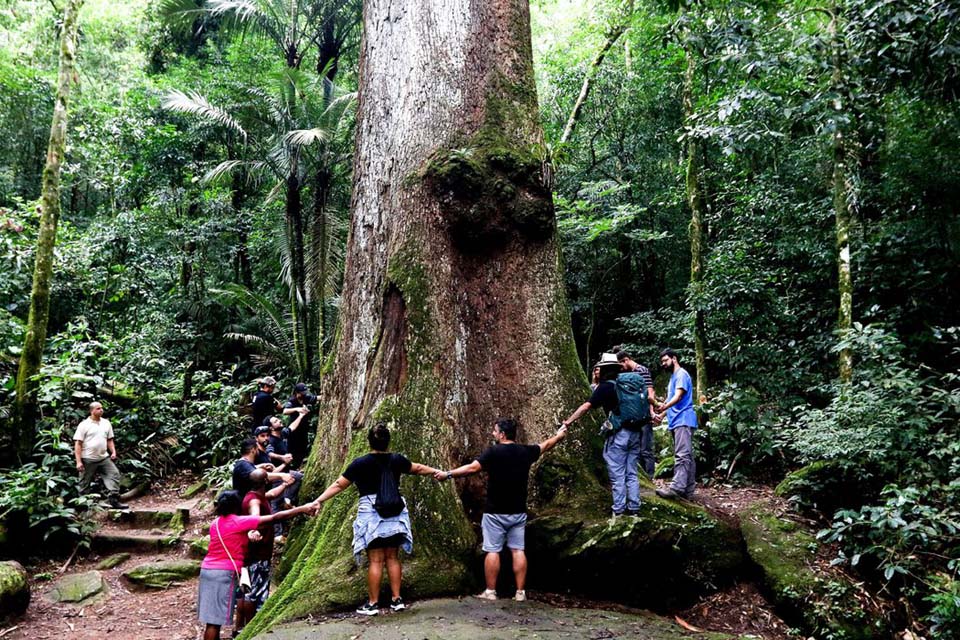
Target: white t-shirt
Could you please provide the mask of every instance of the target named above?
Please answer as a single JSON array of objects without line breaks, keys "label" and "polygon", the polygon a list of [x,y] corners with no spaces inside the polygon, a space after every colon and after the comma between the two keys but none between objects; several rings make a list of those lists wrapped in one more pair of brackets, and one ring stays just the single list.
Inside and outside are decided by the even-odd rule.
[{"label": "white t-shirt", "polygon": [[94,461],[101,461],[109,456],[107,441],[115,437],[109,420],[102,417],[97,423],[88,417],[79,424],[73,439],[82,442],[81,458]]}]

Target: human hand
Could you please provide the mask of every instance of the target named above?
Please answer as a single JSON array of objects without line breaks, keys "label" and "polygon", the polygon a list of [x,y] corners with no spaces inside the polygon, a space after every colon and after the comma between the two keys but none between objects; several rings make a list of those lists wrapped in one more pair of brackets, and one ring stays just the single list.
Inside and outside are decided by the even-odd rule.
[{"label": "human hand", "polygon": [[320,511],[322,507],[322,503],[317,499],[307,505],[310,515],[313,516],[317,515]]},{"label": "human hand", "polygon": [[289,453],[283,455],[282,458],[285,464],[287,464],[291,463],[293,458],[291,453],[290,455]]},{"label": "human hand", "polygon": [[449,472],[441,470],[436,470],[433,476],[435,480],[441,482],[447,480],[451,477]]},{"label": "human hand", "polygon": [[295,482],[295,478],[291,474],[287,473],[281,473],[281,481],[286,485],[291,485]]},{"label": "human hand", "polygon": [[310,411],[311,410],[307,407],[305,406],[299,408],[299,412],[304,415],[308,414]]},{"label": "human hand", "polygon": [[269,463],[264,463],[266,464],[259,465],[263,470],[269,473],[274,471],[274,465]]},{"label": "human hand", "polygon": [[248,539],[253,542],[258,542],[262,540],[262,536],[259,531],[255,530],[248,531]]},{"label": "human hand", "polygon": [[565,438],[567,434],[568,425],[562,422],[556,434],[557,437],[561,440]]},{"label": "human hand", "polygon": [[663,418],[664,417],[662,413],[658,413],[654,412],[652,419],[654,424],[658,425],[662,422]]},{"label": "human hand", "polygon": [[114,461],[117,459],[117,455],[114,451],[114,453],[111,453],[110,458],[113,462]]},{"label": "human hand", "polygon": [[76,463],[76,467],[77,471],[82,473],[84,470],[84,465],[81,460]]}]

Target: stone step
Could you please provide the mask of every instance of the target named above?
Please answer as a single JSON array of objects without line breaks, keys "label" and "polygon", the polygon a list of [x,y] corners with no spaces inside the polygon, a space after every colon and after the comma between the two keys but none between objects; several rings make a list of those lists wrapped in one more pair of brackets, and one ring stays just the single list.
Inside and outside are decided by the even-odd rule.
[{"label": "stone step", "polygon": [[146,528],[167,527],[176,531],[182,531],[190,520],[190,512],[196,509],[201,499],[194,499],[179,504],[171,508],[161,509],[141,508],[129,507],[125,509],[112,509],[107,512],[107,519],[112,522],[133,528]]},{"label": "stone step", "polygon": [[138,531],[113,531],[107,532],[101,530],[94,534],[91,544],[92,550],[101,553],[111,553],[122,551],[158,552],[179,546],[180,542],[179,536],[175,534],[152,531],[148,532]]}]

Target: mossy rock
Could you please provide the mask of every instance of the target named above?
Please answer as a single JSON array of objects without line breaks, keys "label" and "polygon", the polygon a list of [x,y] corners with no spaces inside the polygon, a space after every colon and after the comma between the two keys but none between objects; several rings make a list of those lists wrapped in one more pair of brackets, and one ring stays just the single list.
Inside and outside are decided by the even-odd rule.
[{"label": "mossy rock", "polygon": [[21,615],[27,610],[30,600],[30,591],[27,572],[20,563],[13,561],[0,562],[0,620],[9,620]]},{"label": "mossy rock", "polygon": [[208,484],[205,480],[201,480],[189,486],[183,493],[182,497],[186,499],[192,498],[200,494],[207,489]]},{"label": "mossy rock", "polygon": [[817,539],[795,522],[784,518],[775,513],[765,503],[758,503],[741,513],[741,529],[746,543],[747,553],[760,570],[762,584],[781,616],[789,623],[798,627],[807,635],[853,640],[865,640],[891,637],[883,616],[867,598],[860,597],[861,589],[845,575],[837,571],[822,572],[814,569],[818,544]]},{"label": "mossy rock", "polygon": [[740,534],[734,527],[713,517],[698,506],[689,503],[664,500],[651,495],[644,495],[639,516],[607,517],[577,509],[546,513],[532,519],[527,526],[526,548],[529,561],[529,580],[531,587],[549,590],[567,590],[580,594],[660,610],[686,605],[702,593],[714,590],[738,578],[745,563]]},{"label": "mossy rock", "polygon": [[196,560],[170,560],[168,561],[160,561],[143,564],[123,573],[124,578],[138,586],[154,589],[165,589],[177,583],[189,580],[200,574],[200,562]]},{"label": "mossy rock", "polygon": [[209,546],[209,537],[207,536],[206,536],[192,540],[189,544],[189,552],[191,557],[202,559],[207,554]]},{"label": "mossy rock", "polygon": [[64,576],[59,579],[52,587],[46,596],[49,601],[60,603],[86,603],[103,593],[105,589],[105,583],[100,572],[96,570]]},{"label": "mossy rock", "polygon": [[776,488],[776,495],[790,499],[804,513],[819,513],[830,517],[839,509],[858,509],[880,493],[885,483],[884,474],[877,469],[871,468],[860,463],[852,464],[839,461],[828,460],[815,462],[787,475]]},{"label": "mossy rock", "polygon": [[116,567],[125,562],[131,558],[131,553],[126,552],[111,555],[105,558],[95,566],[97,570],[108,570]]}]

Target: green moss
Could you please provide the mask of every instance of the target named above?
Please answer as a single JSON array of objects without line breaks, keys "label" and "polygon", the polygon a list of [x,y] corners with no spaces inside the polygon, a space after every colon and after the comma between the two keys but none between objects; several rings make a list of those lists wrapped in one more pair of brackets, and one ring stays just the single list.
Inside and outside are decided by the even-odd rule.
[{"label": "green moss", "polygon": [[524,73],[522,81],[511,80],[503,74],[493,74],[488,90],[483,123],[478,131],[434,153],[416,177],[430,189],[439,202],[451,236],[463,252],[480,253],[497,248],[518,237],[534,241],[546,241],[553,236],[555,222],[551,193],[544,185],[543,172],[544,149],[541,144],[531,145],[537,125],[537,102],[531,74]]},{"label": "green moss", "polygon": [[735,579],[744,561],[739,534],[734,528],[714,518],[698,507],[643,495],[640,517],[607,518],[609,495],[605,494],[601,499],[576,503],[561,509],[551,509],[537,515],[528,525],[527,548],[531,570],[531,588],[570,589],[583,594],[656,609],[684,606],[699,594]]},{"label": "green moss", "polygon": [[841,639],[869,639],[887,637],[888,632],[880,614],[856,597],[858,589],[849,578],[838,572],[825,573],[815,570],[818,544],[814,536],[804,530],[796,523],[770,512],[761,502],[741,514],[741,527],[749,556],[762,572],[763,582],[781,614],[787,621],[800,627],[805,633],[820,637],[829,637]]}]

